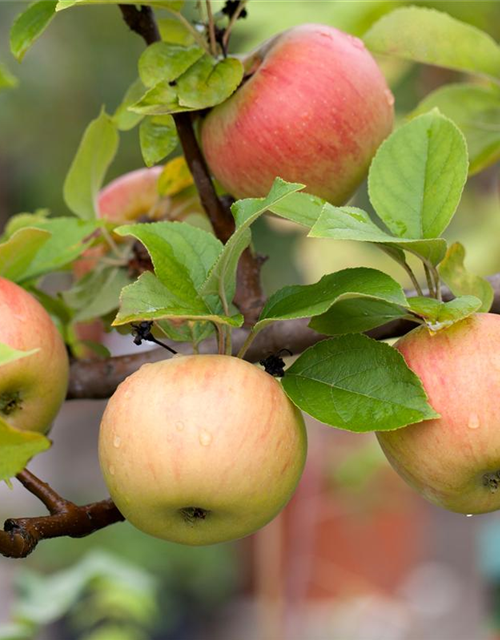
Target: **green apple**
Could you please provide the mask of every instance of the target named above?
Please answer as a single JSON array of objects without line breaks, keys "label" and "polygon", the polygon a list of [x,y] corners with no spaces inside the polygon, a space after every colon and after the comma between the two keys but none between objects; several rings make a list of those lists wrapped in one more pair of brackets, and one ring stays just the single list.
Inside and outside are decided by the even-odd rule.
[{"label": "green apple", "polygon": [[242,85],[228,100],[212,109],[202,123],[201,140],[206,160],[215,177],[229,193],[238,198],[266,196],[277,175],[288,181],[304,183],[307,191],[338,205],[345,203],[365,177],[371,160],[380,144],[392,131],[394,99],[376,62],[359,39],[328,26],[317,24],[306,24],[289,29],[270,40],[245,60],[248,73]]},{"label": "green apple", "polygon": [[240,359],[217,355],[176,356],[169,360],[144,365],[122,383],[109,401],[101,423],[99,446],[100,464],[110,495],[125,518],[139,529],[155,537],[190,545],[205,545],[241,538],[262,527],[278,514],[291,497],[301,476],[306,457],[307,439],[302,415],[286,397],[279,382],[261,369]]},{"label": "green apple", "polygon": [[394,431],[377,433],[377,437],[388,459],[397,472],[424,497],[433,503],[455,512],[466,514],[478,514],[500,509],[500,413],[497,405],[500,394],[500,315],[481,313],[466,319],[434,334],[423,326],[415,329],[396,343],[396,347],[403,355],[407,364],[421,378],[431,405],[442,416]]},{"label": "green apple", "polygon": [[56,327],[48,314],[38,301],[25,290],[7,279],[0,278],[0,342],[20,351],[29,351],[37,349],[36,353],[0,366],[0,417],[11,426],[19,429],[47,433],[65,398],[68,384],[69,364],[65,345]]}]

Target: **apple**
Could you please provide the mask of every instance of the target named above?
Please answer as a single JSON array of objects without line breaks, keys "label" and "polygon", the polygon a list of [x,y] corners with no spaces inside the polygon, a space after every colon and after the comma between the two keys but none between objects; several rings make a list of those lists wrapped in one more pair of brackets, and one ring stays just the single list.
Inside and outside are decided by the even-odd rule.
[{"label": "apple", "polygon": [[201,141],[206,160],[215,177],[229,193],[238,198],[266,196],[275,177],[306,184],[306,190],[337,205],[345,203],[365,177],[371,160],[380,144],[392,131],[394,99],[376,62],[359,39],[328,26],[317,24],[307,24],[289,29],[266,43],[243,62],[250,73],[240,88],[227,100],[210,111],[201,126]]},{"label": "apple", "polygon": [[500,509],[500,413],[498,409],[500,394],[500,316],[481,312],[434,334],[422,326],[412,331],[395,344],[408,365],[421,379],[431,405],[442,417],[393,431],[377,433],[378,440],[390,463],[399,474],[426,499],[451,511],[467,514],[478,514]]},{"label": "apple", "polygon": [[306,457],[307,439],[302,415],[288,399],[277,380],[259,368],[235,357],[216,355],[189,355],[144,365],[122,383],[108,402],[100,428],[99,455],[102,472],[111,496],[120,511],[135,527],[155,537],[190,545],[206,545],[240,538],[253,532],[268,523],[288,502],[301,476]]},{"label": "apple", "polygon": [[0,342],[20,351],[27,351],[38,349],[36,353],[0,366],[0,417],[11,426],[19,429],[47,433],[65,398],[68,384],[69,368],[68,356],[63,340],[49,315],[37,300],[21,287],[6,279],[0,277],[0,319],[1,333]]}]

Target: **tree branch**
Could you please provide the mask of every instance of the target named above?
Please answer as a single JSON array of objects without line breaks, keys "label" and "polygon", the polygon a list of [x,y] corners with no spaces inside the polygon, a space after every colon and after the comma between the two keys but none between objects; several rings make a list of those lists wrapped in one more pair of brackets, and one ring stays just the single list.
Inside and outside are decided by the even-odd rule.
[{"label": "tree branch", "polygon": [[[183,152],[198,192],[201,203],[212,225],[215,235],[225,244],[235,229],[234,219],[227,200],[218,198],[211,176],[194,131],[191,112],[183,112],[173,114],[175,124]],[[260,275],[262,260],[260,256],[254,255],[250,248],[246,248],[240,260],[237,277],[237,289],[234,302],[245,318],[245,324],[252,325],[256,320],[265,301],[261,286]],[[142,6],[140,10],[134,5],[119,5],[124,19],[129,28],[142,37],[147,45],[161,40],[153,10],[149,7]]]},{"label": "tree branch", "polygon": [[25,470],[15,477],[34,495],[42,501],[52,515],[38,517],[9,519],[5,522],[3,531],[0,530],[0,555],[11,558],[25,558],[34,550],[39,541],[63,536],[75,538],[84,537],[110,525],[124,520],[124,518],[110,499],[82,506],[78,506],[60,496],[47,484],[41,481],[29,471]]},{"label": "tree branch", "polygon": [[[77,360],[71,366],[70,382],[67,399],[104,399],[110,397],[120,383],[145,363],[158,361],[165,358],[164,349],[155,349],[150,351],[131,355],[114,357],[99,361],[91,361]],[[273,323],[259,333],[245,355],[245,359],[251,362],[256,362],[286,347],[296,355],[326,337],[308,328],[309,319],[299,319]],[[365,333],[376,340],[400,337],[415,327],[414,323],[403,320],[395,320]],[[500,273],[487,278],[493,286],[495,294],[491,312],[500,314]],[[236,355],[248,335],[248,329],[238,329],[233,332],[233,354]],[[200,346],[200,353],[216,353],[217,347],[213,340],[206,340]],[[175,346],[179,353],[191,353],[191,346],[187,344],[180,344]],[[447,288],[442,288],[443,301],[454,298]]]}]

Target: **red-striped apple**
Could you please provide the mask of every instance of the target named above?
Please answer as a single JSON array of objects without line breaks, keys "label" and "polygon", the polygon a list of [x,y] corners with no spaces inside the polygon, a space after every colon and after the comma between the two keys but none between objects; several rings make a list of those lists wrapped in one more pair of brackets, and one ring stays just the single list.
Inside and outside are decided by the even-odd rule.
[{"label": "red-striped apple", "polygon": [[44,433],[48,431],[65,398],[68,382],[69,366],[66,348],[58,331],[47,312],[33,296],[16,284],[4,278],[0,278],[0,342],[20,351],[39,350],[33,354],[0,366],[0,417],[12,427]]},{"label": "red-striped apple", "polygon": [[123,382],[109,401],[101,423],[99,449],[101,468],[111,496],[126,519],[139,529],[158,538],[191,545],[206,545],[244,537],[268,523],[288,502],[300,478],[305,462],[307,443],[303,417],[287,398],[277,380],[257,367],[235,357],[212,355],[182,356],[143,366]]},{"label": "red-striped apple", "polygon": [[336,205],[345,203],[365,177],[371,160],[380,144],[390,134],[393,124],[393,97],[377,64],[359,39],[328,26],[316,24],[308,24],[292,28],[275,37],[249,56],[245,64],[251,69],[244,83],[228,100],[212,109],[202,123],[201,140],[206,160],[214,175],[228,192],[238,198],[266,196],[276,176],[288,181],[305,183],[307,191],[326,199]]},{"label": "red-striped apple", "polygon": [[403,355],[407,364],[421,379],[432,406],[442,417],[393,431],[377,433],[377,437],[390,463],[405,480],[428,500],[451,511],[467,514],[477,514],[500,509],[500,414],[498,408],[500,393],[500,316],[482,312],[433,334],[424,327],[417,328],[398,341],[396,347]]}]

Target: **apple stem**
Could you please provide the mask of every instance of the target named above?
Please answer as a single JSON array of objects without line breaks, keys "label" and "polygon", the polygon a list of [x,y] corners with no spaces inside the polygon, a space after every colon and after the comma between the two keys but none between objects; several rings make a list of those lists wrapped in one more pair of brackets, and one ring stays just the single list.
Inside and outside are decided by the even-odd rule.
[{"label": "apple stem", "polygon": [[49,516],[9,519],[4,523],[4,530],[0,530],[0,555],[11,558],[25,558],[32,552],[41,540],[65,536],[76,538],[84,537],[110,525],[124,520],[124,518],[110,499],[82,506],[78,506],[60,496],[47,484],[25,469],[16,476],[17,480],[31,493],[39,499],[49,511]]}]

